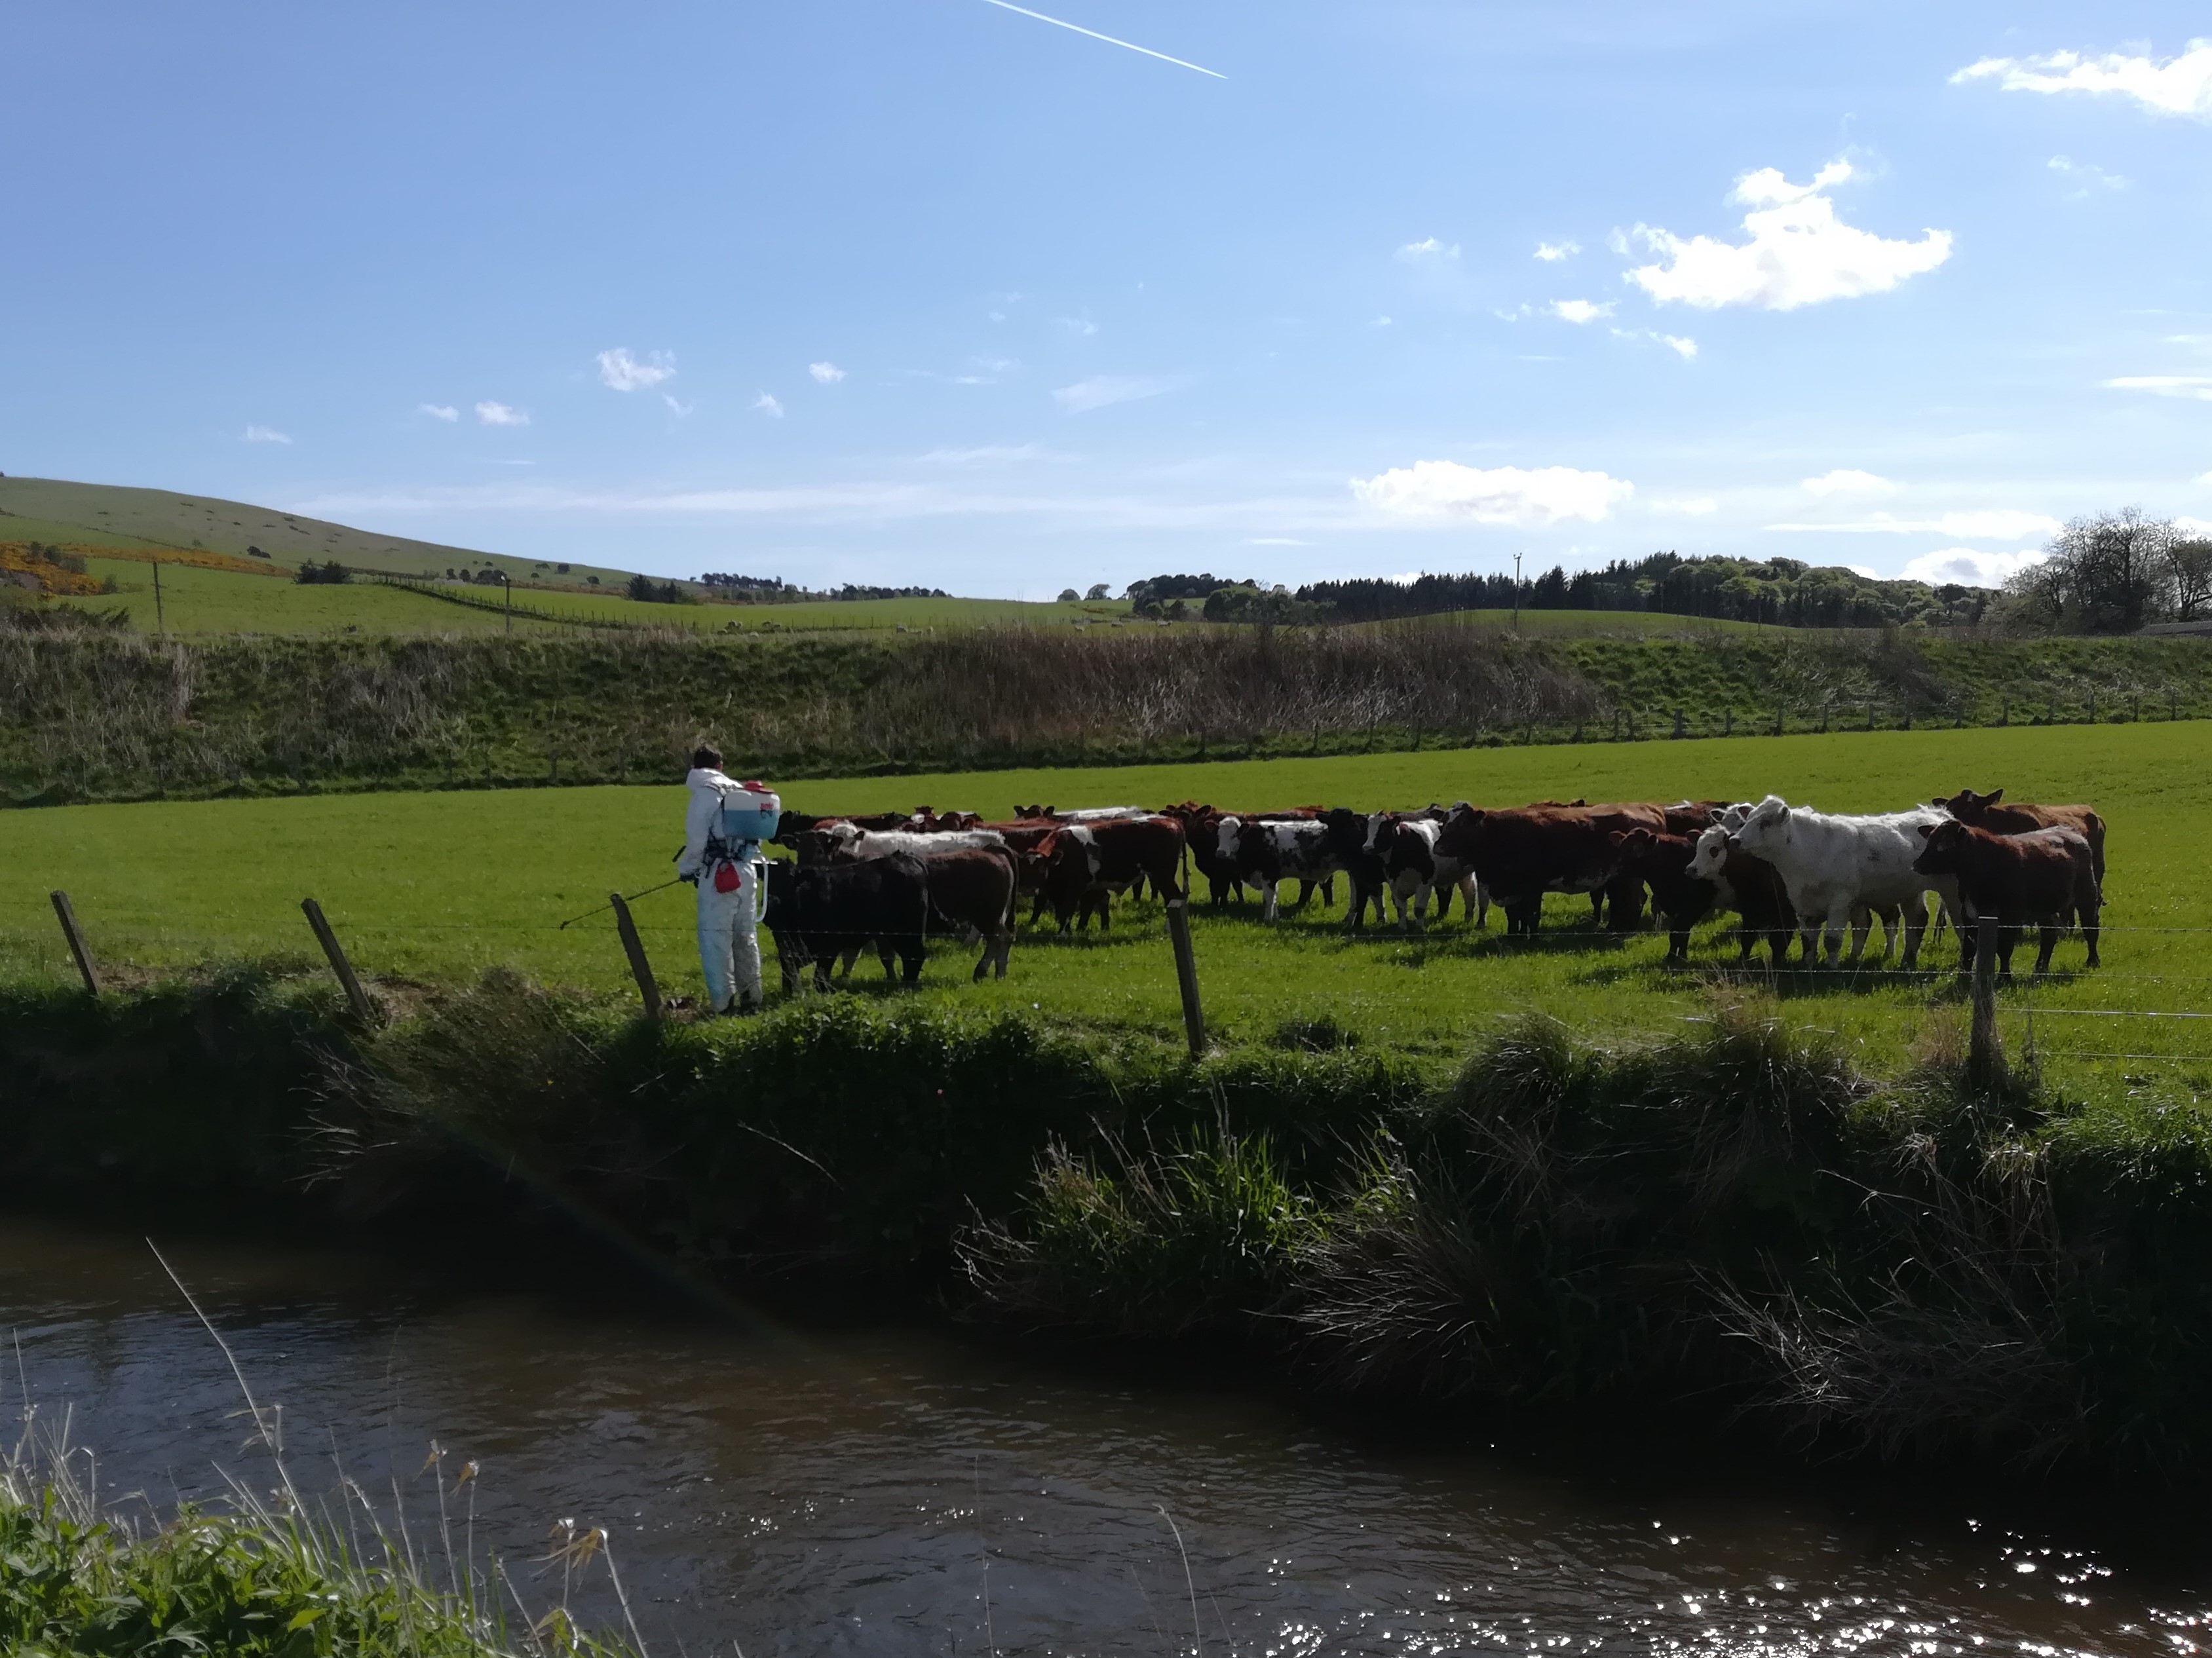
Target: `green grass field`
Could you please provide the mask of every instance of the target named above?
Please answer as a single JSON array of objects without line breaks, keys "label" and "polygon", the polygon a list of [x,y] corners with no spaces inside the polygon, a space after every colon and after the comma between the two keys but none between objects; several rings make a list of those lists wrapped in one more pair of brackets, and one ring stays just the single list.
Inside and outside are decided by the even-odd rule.
[{"label": "green grass field", "polygon": [[[1004,814],[1018,801],[1153,805],[1191,796],[1246,810],[1312,802],[1404,807],[1456,799],[1747,798],[1771,790],[1829,810],[1892,810],[1958,786],[2005,786],[2014,798],[2094,801],[2112,825],[2104,969],[2081,974],[2081,944],[2062,943],[2052,981],[2005,993],[2005,1028],[2016,1047],[2032,1035],[2051,1077],[2094,1093],[2174,1084],[2212,1091],[2212,1020],[2084,1015],[2212,1012],[2212,899],[2204,879],[2212,814],[2211,725],[1867,733],[811,782],[792,786],[787,804],[814,812],[930,805]],[[110,961],[157,966],[275,953],[313,962],[299,899],[317,896],[367,971],[448,981],[498,963],[599,993],[623,993],[628,980],[609,917],[558,932],[562,919],[667,878],[681,835],[683,794],[673,786],[356,796],[58,808],[0,813],[0,970],[59,977],[69,971],[46,894],[68,890],[98,951]],[[1597,1032],[1657,1031],[1702,1016],[1735,957],[1718,922],[1701,929],[1689,975],[1662,969],[1663,938],[1646,932],[1620,944],[1584,935],[1585,902],[1554,897],[1540,941],[1517,948],[1456,918],[1424,938],[1342,936],[1340,907],[1262,930],[1248,913],[1194,918],[1206,1004],[1217,1029],[1236,1039],[1266,1039],[1283,1020],[1330,1016],[1376,1042],[1447,1056],[1498,1016],[1535,1007]],[[949,943],[935,950],[922,994],[978,1006],[1032,1005],[1089,1024],[1174,1030],[1178,1013],[1159,908],[1118,906],[1111,937],[1059,943],[1025,932],[1004,984],[968,985],[972,952]],[[1961,1016],[1951,974],[1789,975],[1778,987],[1790,1017],[1842,1033],[1878,1072]],[[641,899],[637,914],[664,980],[678,993],[697,991],[687,888]],[[882,993],[871,962],[855,973],[865,994]],[[1948,938],[1932,959],[1955,964]]]}]

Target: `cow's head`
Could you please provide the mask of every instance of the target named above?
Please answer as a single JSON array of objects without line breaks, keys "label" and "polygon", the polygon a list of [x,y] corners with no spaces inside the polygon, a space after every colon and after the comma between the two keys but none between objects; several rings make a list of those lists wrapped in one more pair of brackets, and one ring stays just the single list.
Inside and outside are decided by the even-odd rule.
[{"label": "cow's head", "polygon": [[2005,790],[2001,787],[1984,794],[1978,794],[1970,789],[1964,789],[1947,799],[1940,796],[1932,803],[1961,822],[1976,823],[1987,810],[1996,805],[2002,801]]},{"label": "cow's head", "polygon": [[1216,826],[1216,850],[1218,857],[1225,862],[1233,863],[1238,857],[1243,824],[1242,819],[1233,815],[1221,817]]},{"label": "cow's head", "polygon": [[1778,795],[1769,794],[1748,811],[1734,836],[1734,843],[1755,855],[1770,856],[1789,845],[1794,832],[1793,817],[1789,804]]},{"label": "cow's head", "polygon": [[1397,814],[1390,812],[1376,812],[1370,816],[1365,821],[1363,847],[1364,851],[1380,855],[1385,854],[1395,836],[1399,819]]},{"label": "cow's head", "polygon": [[1915,826],[1924,844],[1911,865],[1915,872],[1926,875],[1959,874],[1962,855],[1972,839],[1967,825],[1954,820]]},{"label": "cow's head", "polygon": [[1730,831],[1725,827],[1717,824],[1702,832],[1696,839],[1686,872],[1692,877],[1711,880],[1719,878],[1726,864],[1730,849]]}]

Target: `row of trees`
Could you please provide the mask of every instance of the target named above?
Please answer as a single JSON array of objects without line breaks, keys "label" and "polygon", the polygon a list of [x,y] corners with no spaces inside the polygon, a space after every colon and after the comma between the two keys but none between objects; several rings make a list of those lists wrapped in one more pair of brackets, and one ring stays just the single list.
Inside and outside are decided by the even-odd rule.
[{"label": "row of trees", "polygon": [[2014,576],[2007,589],[2008,607],[2019,620],[2051,631],[2094,634],[2131,633],[2152,623],[2212,620],[2212,539],[2130,508],[2074,519],[2050,543],[2045,559]]},{"label": "row of trees", "polygon": [[1754,561],[1721,557],[1684,557],[1670,550],[1572,574],[1559,566],[1518,586],[1510,574],[1425,574],[1408,583],[1369,579],[1314,583],[1298,589],[1295,597],[1322,606],[1332,620],[1370,621],[1482,609],[1628,610],[1804,627],[1880,627],[1907,624],[1969,625],[1981,621],[1992,592],[1975,587],[1870,578],[1841,567],[1816,567],[1788,557]]}]

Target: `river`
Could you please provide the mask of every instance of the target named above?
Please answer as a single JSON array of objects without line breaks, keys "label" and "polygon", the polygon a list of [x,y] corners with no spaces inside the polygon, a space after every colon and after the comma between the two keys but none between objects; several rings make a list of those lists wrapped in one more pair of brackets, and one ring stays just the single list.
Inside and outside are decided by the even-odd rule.
[{"label": "river", "polygon": [[[558,1519],[606,1527],[642,1633],[657,1655],[1093,1653],[1281,1655],[1489,1653],[2191,1653],[2203,1637],[2212,1582],[2190,1548],[2203,1521],[2135,1515],[2111,1492],[2087,1501],[1967,1480],[1809,1474],[1771,1462],[1706,1467],[1676,1447],[1592,1448],[1554,1430],[1504,1437],[1429,1423],[1360,1428],[1242,1380],[1135,1378],[1126,1366],[1028,1353],[923,1327],[828,1329],[607,1290],[607,1276],[547,1259],[538,1290],[484,1286],[476,1265],[173,1241],[163,1251],[227,1338],[262,1403],[281,1402],[292,1477],[302,1490],[335,1491],[337,1464],[390,1507],[395,1481],[418,1545],[436,1554],[435,1442],[457,1521],[474,1496],[474,1537],[508,1559],[531,1609],[557,1591],[558,1573],[532,1564]],[[268,1485],[227,1361],[139,1239],[0,1220],[0,1307],[42,1423],[67,1412],[108,1494],[142,1491],[156,1504],[221,1490],[222,1470]],[[588,1619],[617,1616],[600,1574],[578,1600]],[[6,1365],[7,1416],[20,1408],[14,1362]]]}]

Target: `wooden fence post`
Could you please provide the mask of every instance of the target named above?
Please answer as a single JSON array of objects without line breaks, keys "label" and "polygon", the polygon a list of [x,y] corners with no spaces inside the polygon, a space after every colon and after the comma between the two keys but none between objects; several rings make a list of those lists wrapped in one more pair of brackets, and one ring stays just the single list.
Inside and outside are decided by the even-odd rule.
[{"label": "wooden fence post", "polygon": [[1986,914],[1977,917],[1974,961],[1972,976],[1969,1065],[1970,1077],[1981,1086],[1992,1086],[2002,1081],[2005,1066],[1996,1020],[1995,984],[1998,918]]},{"label": "wooden fence post", "polygon": [[51,893],[51,900],[88,993],[96,999],[100,993],[101,988],[95,964],[74,914],[70,902],[65,891],[55,890]]},{"label": "wooden fence post", "polygon": [[1167,926],[1173,947],[1177,979],[1190,1056],[1194,1060],[1202,1057],[1207,1045],[1185,901],[1180,898],[1169,901],[1165,907]]},{"label": "wooden fence post", "polygon": [[660,1017],[662,1005],[661,996],[628,904],[622,896],[615,893],[611,899],[621,941],[642,999],[647,1018]]},{"label": "wooden fence post", "polygon": [[374,1007],[340,945],[318,902],[310,896],[302,900],[301,906],[357,1019],[366,1025],[374,1020]]}]

